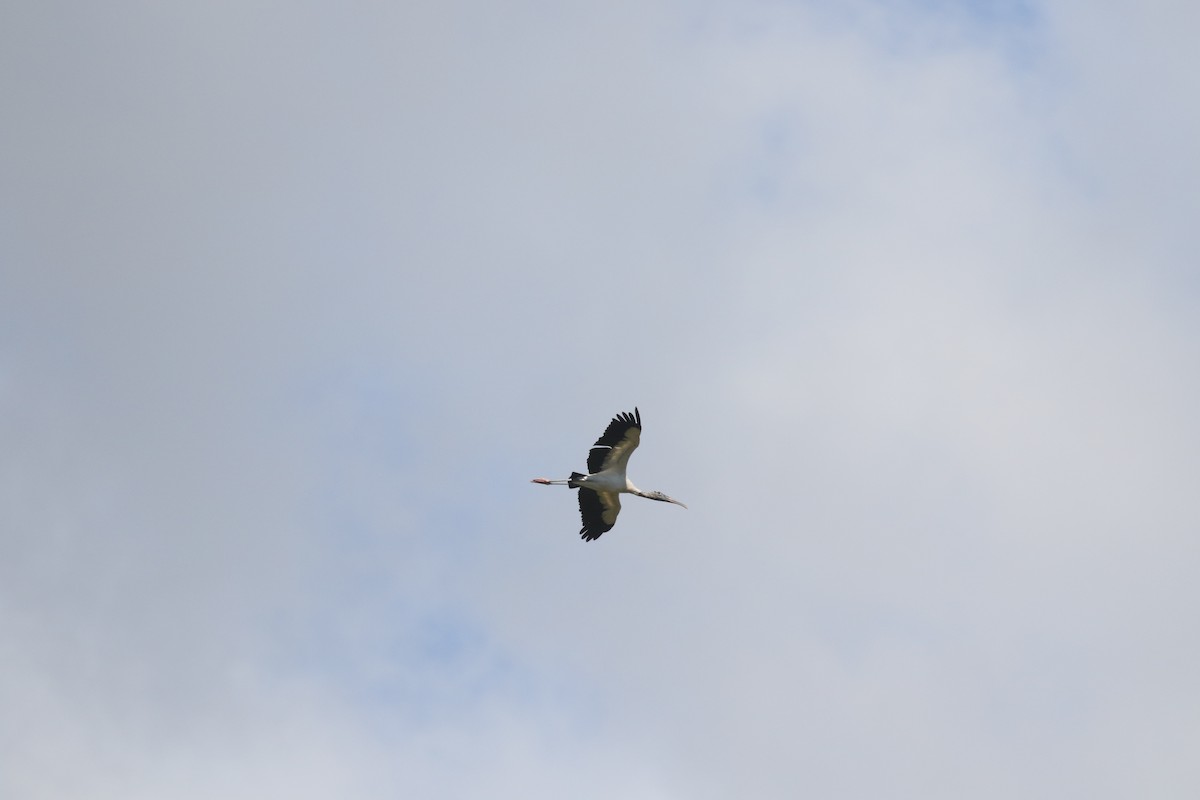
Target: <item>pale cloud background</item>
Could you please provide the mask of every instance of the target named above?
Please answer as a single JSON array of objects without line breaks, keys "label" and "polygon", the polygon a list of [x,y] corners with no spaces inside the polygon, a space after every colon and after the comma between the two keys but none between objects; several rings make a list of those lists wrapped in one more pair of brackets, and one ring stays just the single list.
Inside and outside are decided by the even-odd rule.
[{"label": "pale cloud background", "polygon": [[[661,2],[629,3],[403,3],[3,4],[0,20],[0,796],[16,798],[506,797],[1189,798],[1200,792],[1200,505],[1200,323],[1198,319],[1200,72],[1193,41],[1200,14],[1187,2]],[[690,510],[631,500],[613,532],[584,545],[571,495],[528,485],[528,477],[577,470],[609,417],[638,404],[646,425],[633,479],[685,500]]]}]

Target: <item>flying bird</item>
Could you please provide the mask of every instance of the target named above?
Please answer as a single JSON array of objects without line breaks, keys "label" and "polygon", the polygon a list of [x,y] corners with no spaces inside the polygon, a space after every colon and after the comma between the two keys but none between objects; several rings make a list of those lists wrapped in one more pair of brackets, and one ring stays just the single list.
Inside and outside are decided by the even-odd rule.
[{"label": "flying bird", "polygon": [[579,489],[578,499],[582,522],[581,536],[584,541],[595,540],[614,526],[621,508],[619,494],[627,493],[654,500],[687,506],[659,491],[640,491],[626,476],[626,468],[630,457],[639,444],[642,424],[637,407],[632,414],[625,412],[617,414],[590,450],[587,461],[588,475],[572,472],[568,479],[558,480],[535,478],[531,482],[544,485],[562,485]]}]

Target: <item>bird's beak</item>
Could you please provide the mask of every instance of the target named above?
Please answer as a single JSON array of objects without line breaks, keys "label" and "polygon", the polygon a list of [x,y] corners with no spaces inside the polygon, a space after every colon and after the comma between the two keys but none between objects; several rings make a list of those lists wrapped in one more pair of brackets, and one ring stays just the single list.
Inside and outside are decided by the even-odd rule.
[{"label": "bird's beak", "polygon": [[685,509],[688,507],[684,503],[669,497],[665,497],[665,500],[668,502],[679,505]]}]

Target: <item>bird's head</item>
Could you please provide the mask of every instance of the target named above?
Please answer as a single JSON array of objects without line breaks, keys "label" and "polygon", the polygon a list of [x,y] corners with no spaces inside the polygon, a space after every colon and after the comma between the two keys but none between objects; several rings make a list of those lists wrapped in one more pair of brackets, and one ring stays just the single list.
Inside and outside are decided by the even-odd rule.
[{"label": "bird's head", "polygon": [[642,493],[642,496],[649,499],[671,503],[687,508],[687,506],[678,500],[674,499],[663,493],[658,491],[649,491]]}]

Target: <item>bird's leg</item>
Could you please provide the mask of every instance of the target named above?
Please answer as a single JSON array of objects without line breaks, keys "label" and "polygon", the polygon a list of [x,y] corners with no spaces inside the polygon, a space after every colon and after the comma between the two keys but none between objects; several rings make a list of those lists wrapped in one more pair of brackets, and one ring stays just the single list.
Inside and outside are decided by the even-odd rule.
[{"label": "bird's leg", "polygon": [[567,479],[557,480],[552,480],[545,478],[534,478],[530,482],[545,485],[567,485],[569,481]]}]

